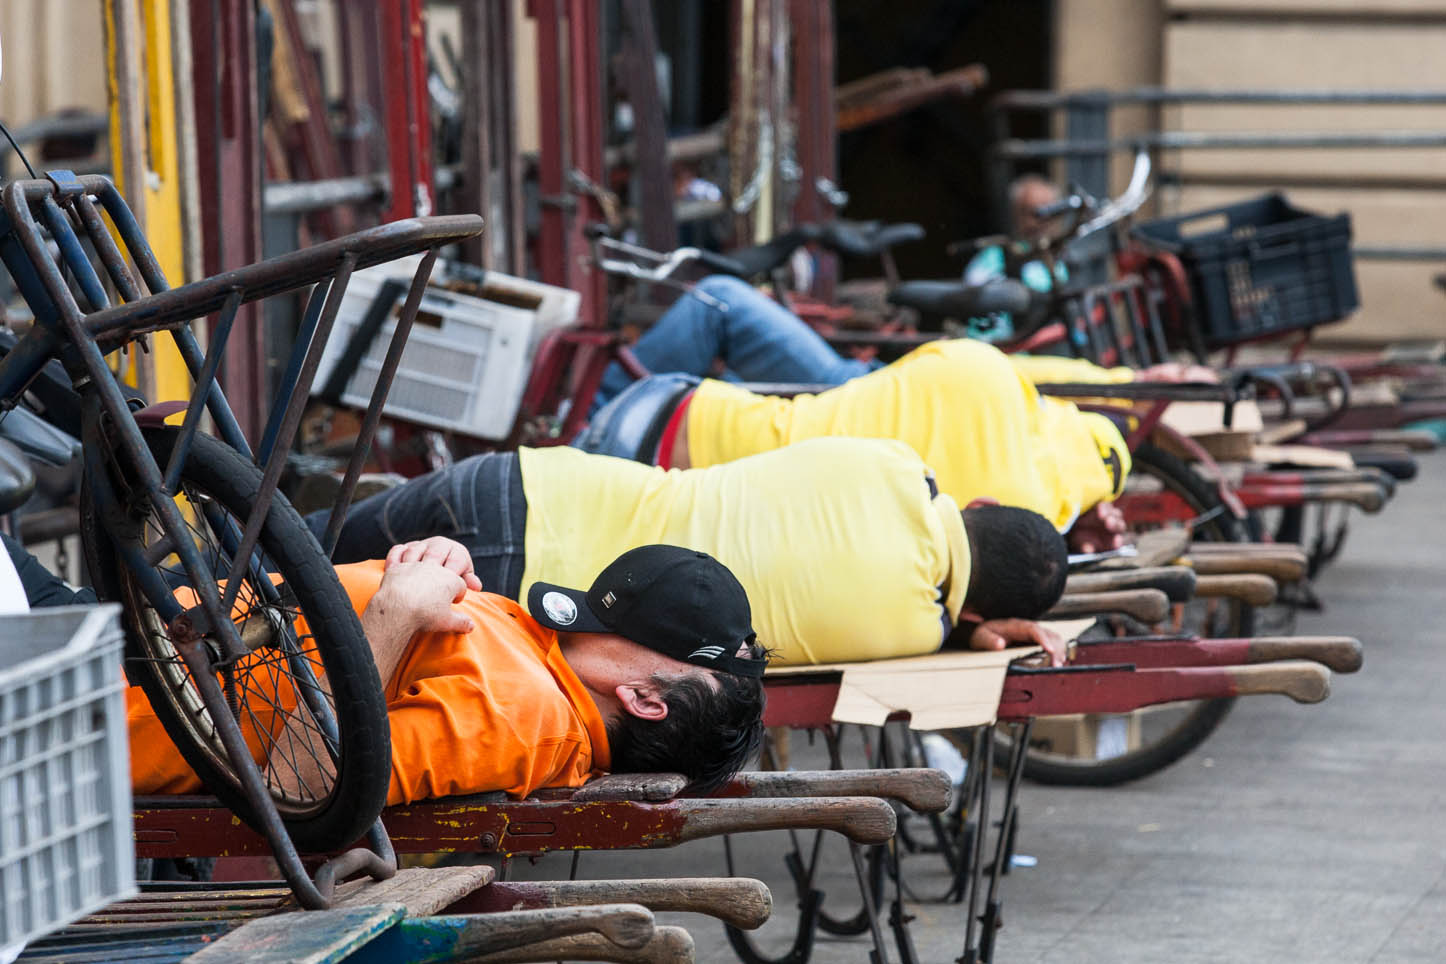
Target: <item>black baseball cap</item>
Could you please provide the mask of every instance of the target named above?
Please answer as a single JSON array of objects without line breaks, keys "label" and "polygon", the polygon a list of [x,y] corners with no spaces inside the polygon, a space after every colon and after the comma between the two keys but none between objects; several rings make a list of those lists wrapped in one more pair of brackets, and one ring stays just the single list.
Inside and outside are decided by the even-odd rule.
[{"label": "black baseball cap", "polygon": [[606,567],[586,592],[542,582],[535,583],[529,590],[527,604],[532,617],[544,626],[557,631],[612,633],[680,661],[742,676],[761,677],[766,660],[737,657],[739,647],[756,639],[746,592],[730,570],[706,553],[667,545],[647,545],[627,551]]}]

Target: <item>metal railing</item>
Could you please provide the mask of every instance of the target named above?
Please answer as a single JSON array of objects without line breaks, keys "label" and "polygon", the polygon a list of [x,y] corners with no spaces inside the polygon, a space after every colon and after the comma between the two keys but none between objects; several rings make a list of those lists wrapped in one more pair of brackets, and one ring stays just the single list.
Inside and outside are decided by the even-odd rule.
[{"label": "metal railing", "polygon": [[[1171,172],[1158,155],[1166,151],[1271,149],[1446,149],[1446,129],[1359,131],[1195,131],[1154,129],[1126,135],[1111,134],[1113,109],[1131,106],[1173,107],[1186,105],[1365,106],[1380,105],[1446,107],[1446,90],[1223,90],[1144,87],[1116,91],[1053,92],[1020,90],[1002,93],[992,103],[995,143],[991,175],[995,180],[993,195],[1003,204],[1009,181],[1019,161],[1063,159],[1066,179],[1100,196],[1108,193],[1111,158],[1118,152],[1148,149],[1155,157],[1158,183],[1182,183],[1182,176]],[[1446,245],[1396,244],[1354,245],[1354,254],[1361,259],[1398,261],[1446,260]],[[1010,131],[1013,118],[1020,113],[1063,114],[1064,137],[1015,138]],[[1420,186],[1446,189],[1445,176],[1440,182]],[[1001,224],[1007,222],[1007,211],[1000,209]]]}]

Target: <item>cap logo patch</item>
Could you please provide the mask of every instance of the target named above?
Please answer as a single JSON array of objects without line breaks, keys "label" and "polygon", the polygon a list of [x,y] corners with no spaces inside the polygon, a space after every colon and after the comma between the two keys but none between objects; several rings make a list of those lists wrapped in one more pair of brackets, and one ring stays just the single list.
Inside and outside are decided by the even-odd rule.
[{"label": "cap logo patch", "polygon": [[609,591],[602,597],[601,602],[605,608],[611,608],[616,601],[616,597],[613,592]]},{"label": "cap logo patch", "polygon": [[577,620],[577,609],[573,600],[560,592],[550,591],[542,595],[541,604],[544,613],[555,623],[561,625],[569,625]]},{"label": "cap logo patch", "polygon": [[720,646],[704,646],[695,650],[689,655],[688,659],[692,659],[701,657],[711,660],[715,660],[724,653],[724,647]]}]

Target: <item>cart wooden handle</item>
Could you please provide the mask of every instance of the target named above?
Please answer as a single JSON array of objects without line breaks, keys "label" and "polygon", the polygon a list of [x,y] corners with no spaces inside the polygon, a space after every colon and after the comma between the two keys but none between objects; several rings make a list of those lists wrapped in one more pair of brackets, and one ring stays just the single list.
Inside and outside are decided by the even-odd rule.
[{"label": "cart wooden handle", "polygon": [[1065,589],[1066,594],[1092,593],[1144,588],[1157,589],[1165,593],[1170,602],[1184,602],[1194,594],[1196,573],[1187,566],[1166,566],[1135,569],[1078,573],[1068,577]]},{"label": "cart wooden handle", "polygon": [[601,961],[622,964],[691,964],[695,959],[693,938],[684,928],[671,926],[655,927],[653,938],[640,948],[624,950],[601,936],[583,935],[546,940],[512,950],[467,958],[478,964],[526,964],[530,962],[575,961]]},{"label": "cart wooden handle", "polygon": [[1128,569],[1157,567],[1169,564],[1186,553],[1191,544],[1191,532],[1184,528],[1170,528],[1150,531],[1141,534],[1134,544],[1138,554],[1132,558],[1109,560],[1099,565],[1099,569]]},{"label": "cart wooden handle", "polygon": [[1169,612],[1170,604],[1166,594],[1156,589],[1135,589],[1104,592],[1072,594],[1063,596],[1047,614],[1045,618],[1070,618],[1121,613],[1146,623],[1156,623],[1164,620]]},{"label": "cart wooden handle", "polygon": [[1307,574],[1308,563],[1304,553],[1284,548],[1278,553],[1255,552],[1227,553],[1200,553],[1198,545],[1192,549],[1188,560],[1199,577],[1251,573],[1259,573],[1281,583],[1296,582]]},{"label": "cart wooden handle", "polygon": [[1246,658],[1252,663],[1263,663],[1287,660],[1309,660],[1328,667],[1335,672],[1350,673],[1358,671],[1363,663],[1363,647],[1360,640],[1350,637],[1261,637],[1250,640]]},{"label": "cart wooden handle", "polygon": [[750,772],[740,774],[729,785],[728,792],[739,792],[755,798],[802,797],[874,796],[901,802],[917,812],[926,813],[943,812],[949,805],[952,787],[947,774],[935,768],[919,767],[869,770]]},{"label": "cart wooden handle", "polygon": [[1385,490],[1379,484],[1369,483],[1346,482],[1348,483],[1308,483],[1302,486],[1304,499],[1311,501],[1324,501],[1343,502],[1357,506],[1367,513],[1377,513],[1384,505],[1387,498]]},{"label": "cart wooden handle", "polygon": [[1225,575],[1207,575],[1198,577],[1196,585],[1196,595],[1205,598],[1230,598],[1237,599],[1253,607],[1261,607],[1269,605],[1275,601],[1278,591],[1277,583],[1267,575],[1248,573]]},{"label": "cart wooden handle", "polygon": [[[729,833],[787,829],[818,829],[835,831],[860,844],[881,844],[893,838],[898,820],[890,803],[877,797],[786,798],[740,801],[721,799],[703,799],[690,801],[688,822],[679,832],[678,842]],[[746,807],[728,806],[746,802]]]},{"label": "cart wooden handle", "polygon": [[655,927],[652,912],[641,905],[610,901],[599,905],[499,912],[491,914],[468,915],[450,950],[457,957],[508,950],[550,939],[575,935],[599,935],[620,948],[639,948],[644,946],[653,938]]},{"label": "cart wooden handle", "polygon": [[1301,660],[1288,661],[1248,665],[1228,668],[1238,695],[1251,695],[1278,693],[1285,695],[1299,703],[1315,703],[1323,700],[1330,694],[1330,671],[1319,663]]},{"label": "cart wooden handle", "polygon": [[1283,554],[1303,554],[1304,550],[1297,545],[1277,542],[1208,542],[1194,542],[1189,549],[1190,556],[1203,555],[1216,555],[1220,554],[1233,555],[1244,553]]},{"label": "cart wooden handle", "polygon": [[737,928],[756,929],[770,918],[772,907],[770,890],[762,881],[748,878],[667,878],[582,881],[526,881],[494,882],[467,903],[468,909],[483,912],[517,909],[585,906],[621,902],[641,905],[654,912],[681,911],[707,914]]}]

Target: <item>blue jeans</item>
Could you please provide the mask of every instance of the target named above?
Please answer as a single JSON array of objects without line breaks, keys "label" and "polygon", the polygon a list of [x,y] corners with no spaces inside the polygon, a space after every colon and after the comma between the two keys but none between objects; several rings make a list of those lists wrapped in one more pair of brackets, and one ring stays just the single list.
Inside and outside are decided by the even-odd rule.
[{"label": "blue jeans", "polygon": [[[717,305],[690,292],[681,296],[633,346],[634,353],[649,372],[708,375],[715,358],[721,358],[731,374],[738,380],[836,385],[875,369],[879,363],[845,359],[808,325],[774,301],[741,280],[725,276],[710,276],[695,286]],[[594,411],[628,386],[632,380],[616,362],[606,372],[594,402]]]}]

